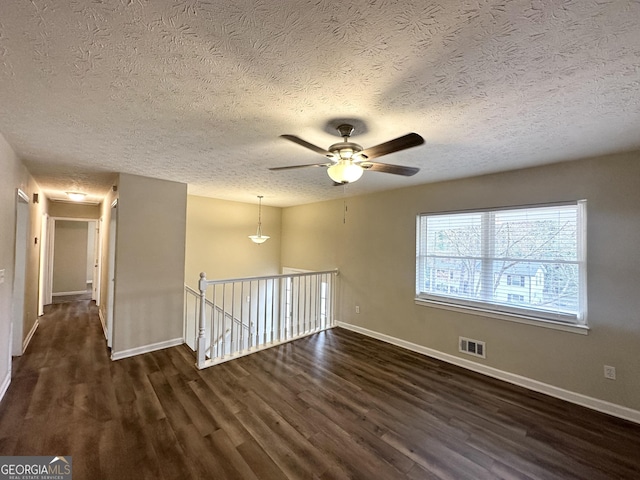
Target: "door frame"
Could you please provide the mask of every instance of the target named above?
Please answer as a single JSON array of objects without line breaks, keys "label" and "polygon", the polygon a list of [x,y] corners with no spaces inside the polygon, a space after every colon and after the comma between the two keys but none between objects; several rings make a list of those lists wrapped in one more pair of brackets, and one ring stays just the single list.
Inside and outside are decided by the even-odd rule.
[{"label": "door frame", "polygon": [[106,328],[107,346],[112,349],[113,345],[114,314],[115,298],[115,277],[117,229],[118,198],[112,202],[110,209],[109,235],[107,247],[107,283]]},{"label": "door frame", "polygon": [[30,222],[30,205],[29,196],[22,189],[17,189],[16,194],[16,202],[14,260],[13,283],[11,315],[11,341],[10,356],[21,356],[24,351],[24,325],[27,265],[27,256]]},{"label": "door frame", "polygon": [[40,241],[38,284],[38,316],[42,316],[44,313],[44,305],[51,303],[51,291],[46,288],[51,286],[47,281],[47,280],[51,266],[49,260],[49,252],[48,248],[50,243],[50,219],[48,213],[43,213],[41,222]]},{"label": "door frame", "polygon": [[[96,227],[100,219],[90,218],[68,217],[48,217],[46,255],[44,261],[46,268],[44,273],[43,298],[44,304],[51,304],[53,295],[53,276],[55,256],[55,233],[56,221],[64,221],[83,222],[87,223],[87,227],[91,228],[91,222],[95,222]],[[99,239],[96,231],[96,237],[94,238],[93,255],[94,262],[100,264],[100,258],[96,258],[95,253],[98,247]],[[92,287],[92,299],[93,299],[96,286],[96,280],[99,282],[95,277],[96,264],[94,263],[94,275]]]},{"label": "door frame", "polygon": [[96,220],[96,224],[94,252],[94,264],[93,293],[93,299],[96,303],[96,306],[100,306],[101,298],[101,286],[102,264],[101,260],[102,256],[102,241],[101,236],[103,218],[101,217]]}]

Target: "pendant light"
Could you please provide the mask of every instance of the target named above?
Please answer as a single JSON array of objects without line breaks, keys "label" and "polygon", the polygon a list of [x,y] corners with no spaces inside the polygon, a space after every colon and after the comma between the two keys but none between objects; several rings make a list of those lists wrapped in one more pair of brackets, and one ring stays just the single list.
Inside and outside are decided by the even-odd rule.
[{"label": "pendant light", "polygon": [[261,203],[263,196],[258,196],[259,200],[259,213],[257,231],[256,235],[250,235],[249,237],[253,242],[257,244],[262,244],[271,237],[262,234],[261,223]]}]

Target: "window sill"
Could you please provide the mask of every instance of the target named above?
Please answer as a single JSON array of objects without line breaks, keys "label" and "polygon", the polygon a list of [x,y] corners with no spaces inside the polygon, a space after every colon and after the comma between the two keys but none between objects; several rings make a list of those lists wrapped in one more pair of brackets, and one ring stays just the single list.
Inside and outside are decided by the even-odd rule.
[{"label": "window sill", "polygon": [[437,308],[453,311],[465,314],[469,314],[529,325],[558,330],[577,334],[588,335],[589,327],[585,325],[576,325],[559,322],[521,315],[495,312],[479,308],[419,298],[415,298],[415,305]]}]

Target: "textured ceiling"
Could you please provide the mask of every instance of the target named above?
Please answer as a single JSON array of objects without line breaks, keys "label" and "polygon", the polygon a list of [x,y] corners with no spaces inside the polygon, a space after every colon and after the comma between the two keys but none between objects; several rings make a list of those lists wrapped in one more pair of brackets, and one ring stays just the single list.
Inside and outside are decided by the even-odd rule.
[{"label": "textured ceiling", "polygon": [[385,162],[421,167],[420,173],[409,178],[369,171],[345,191],[350,195],[640,148],[640,2],[628,0],[507,1],[287,0],[147,0],[0,0],[0,130],[47,193],[79,189],[104,196],[116,171],[186,182],[191,194],[248,202],[263,194],[266,205],[285,206],[344,196],[343,188],[333,187],[323,168],[270,172],[269,167],[323,161],[319,155],[278,137],[291,133],[324,148],[340,140],[332,128],[340,119],[353,119],[358,127],[353,139],[366,148],[412,131],[425,137],[425,145],[379,159]]}]

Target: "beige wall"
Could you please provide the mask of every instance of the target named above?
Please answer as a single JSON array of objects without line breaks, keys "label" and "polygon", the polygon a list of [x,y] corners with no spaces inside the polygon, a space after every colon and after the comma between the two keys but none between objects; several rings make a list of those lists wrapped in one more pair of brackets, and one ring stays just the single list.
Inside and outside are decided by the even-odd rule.
[{"label": "beige wall", "polygon": [[[494,368],[618,405],[640,410],[640,354],[640,296],[637,292],[640,281],[640,153],[591,159],[456,181],[426,185],[348,199],[347,223],[342,224],[341,200],[284,209],[283,215],[282,265],[311,269],[340,268],[340,290],[339,320],[455,356],[463,356],[457,352],[458,335],[486,341],[487,360],[464,357]],[[429,307],[415,305],[415,221],[417,213],[554,202],[587,198],[588,235],[588,300],[590,332],[587,336]],[[617,381],[606,380],[603,375],[604,364],[617,367]],[[355,305],[359,305],[361,313],[355,315]]]},{"label": "beige wall", "polygon": [[272,275],[280,273],[280,252],[281,208],[262,206],[262,224],[263,234],[272,237],[261,245],[255,244],[247,237],[256,233],[258,214],[258,205],[240,203],[188,195],[187,203],[186,257],[185,268],[185,280],[188,285],[196,289],[200,272],[204,271],[209,279],[235,278],[250,276]]},{"label": "beige wall", "polygon": [[186,184],[154,179],[121,173],[119,177],[117,219],[115,303],[114,307],[113,354],[118,356],[132,350],[183,338],[183,313],[185,253],[186,203]]},{"label": "beige wall", "polygon": [[[287,267],[306,270],[327,270],[338,268],[341,262],[345,262],[348,257],[344,258],[342,249],[346,227],[345,221],[349,222],[351,217],[351,211],[347,217],[344,212],[344,200],[337,200],[315,204],[311,204],[290,208],[283,209],[282,218],[282,253],[281,260],[283,267]],[[350,205],[351,199],[346,199],[347,204]]]},{"label": "beige wall", "polygon": [[[10,379],[11,359],[11,330],[12,300],[14,269],[16,202],[16,194],[18,187],[30,197],[29,207],[30,221],[27,235],[26,270],[26,286],[23,325],[23,338],[31,331],[37,319],[37,299],[39,256],[39,241],[36,245],[35,238],[39,239],[42,214],[46,208],[46,201],[38,186],[2,135],[0,135],[0,191],[0,269],[5,270],[4,283],[0,284],[0,396],[4,391]],[[38,193],[41,200],[37,205],[31,201],[34,193]]]},{"label": "beige wall", "polygon": [[72,221],[56,220],[55,225],[54,258],[53,269],[53,281],[52,290],[53,294],[60,293],[85,291],[87,280],[87,257],[88,223],[83,221]]},{"label": "beige wall", "polygon": [[101,205],[90,205],[74,203],[49,201],[49,205],[48,212],[51,217],[89,219],[96,219],[100,218],[101,212]]},{"label": "beige wall", "polygon": [[1,173],[0,180],[0,269],[4,270],[4,281],[0,286],[0,395],[4,392],[10,379],[11,359],[11,326],[12,304],[12,293],[14,270],[16,187],[26,188],[24,168],[11,148],[0,134],[0,169]]}]

